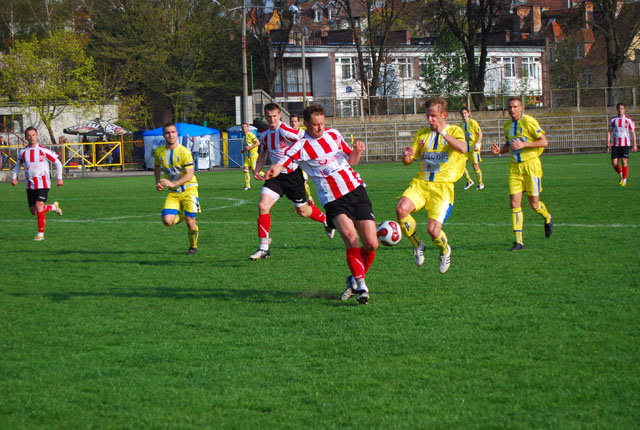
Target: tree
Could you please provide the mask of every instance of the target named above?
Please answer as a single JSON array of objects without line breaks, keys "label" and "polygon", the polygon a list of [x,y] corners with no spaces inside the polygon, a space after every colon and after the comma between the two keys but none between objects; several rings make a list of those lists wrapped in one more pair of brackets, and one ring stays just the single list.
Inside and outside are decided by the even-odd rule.
[{"label": "tree", "polygon": [[594,6],[595,20],[594,29],[602,34],[605,38],[607,67],[607,86],[612,87],[616,85],[617,77],[619,71],[622,65],[627,59],[627,54],[632,43],[638,36],[640,32],[640,4],[635,4],[623,3],[616,0],[594,0]]},{"label": "tree", "polygon": [[406,2],[402,0],[337,0],[336,3],[340,5],[346,15],[349,26],[353,36],[357,54],[357,72],[362,88],[363,96],[372,96],[379,95],[379,89],[385,88],[383,77],[386,73],[386,64],[388,60],[389,42],[390,35],[402,18]]},{"label": "tree", "polygon": [[453,95],[460,95],[463,90],[466,89],[467,64],[464,58],[464,52],[459,41],[448,29],[444,29],[434,43],[431,51],[426,56],[426,61],[420,72],[424,82],[421,88],[424,93],[430,95],[434,94],[446,96]]},{"label": "tree", "polygon": [[584,70],[584,61],[577,58],[577,53],[583,44],[582,42],[571,39],[566,39],[553,47],[553,59],[550,65],[551,83],[557,88],[574,88],[581,83]]},{"label": "tree", "polygon": [[[487,50],[490,34],[499,15],[509,11],[510,1],[506,0],[427,0],[428,10],[433,12],[437,21],[446,26],[461,44],[465,54],[467,66],[469,90],[472,94],[472,99],[475,107],[479,109],[486,105],[484,94],[485,79],[487,58]],[[462,7],[466,2],[466,7]]]},{"label": "tree", "polygon": [[52,121],[63,113],[67,107],[91,104],[95,97],[98,85],[95,75],[94,61],[85,54],[83,42],[73,34],[66,31],[53,31],[49,37],[14,42],[15,46],[3,58],[0,68],[2,86],[1,91],[11,100],[36,110],[47,129],[52,143],[57,141],[51,126]]}]

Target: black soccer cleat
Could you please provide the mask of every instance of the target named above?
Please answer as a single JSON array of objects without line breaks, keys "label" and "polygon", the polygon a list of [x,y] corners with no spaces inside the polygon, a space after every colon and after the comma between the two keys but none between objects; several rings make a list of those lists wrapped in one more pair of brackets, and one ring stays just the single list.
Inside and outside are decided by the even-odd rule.
[{"label": "black soccer cleat", "polygon": [[190,247],[186,253],[186,255],[195,255],[197,252],[197,248],[193,247]]},{"label": "black soccer cleat", "polygon": [[514,242],[513,247],[509,250],[512,251],[519,251],[524,249],[524,245],[520,243],[516,242]]},{"label": "black soccer cleat", "polygon": [[545,235],[546,238],[550,238],[552,236],[553,230],[553,219],[551,219],[549,223],[545,223],[544,225]]}]

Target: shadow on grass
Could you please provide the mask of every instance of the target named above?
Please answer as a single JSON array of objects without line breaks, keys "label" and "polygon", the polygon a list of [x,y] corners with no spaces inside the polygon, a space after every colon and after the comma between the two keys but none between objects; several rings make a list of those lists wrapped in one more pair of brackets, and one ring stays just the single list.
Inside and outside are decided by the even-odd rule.
[{"label": "shadow on grass", "polygon": [[142,298],[167,299],[179,300],[194,299],[198,300],[205,299],[212,299],[222,301],[248,301],[256,303],[270,303],[286,301],[294,301],[300,298],[306,298],[335,301],[339,301],[339,295],[326,291],[306,291],[302,292],[284,291],[272,291],[248,289],[203,288],[205,289],[157,287],[147,290],[92,292],[73,291],[44,293],[10,293],[16,297],[38,296],[47,298],[54,302],[62,302],[76,298],[93,297],[97,298],[103,297],[135,299]]}]

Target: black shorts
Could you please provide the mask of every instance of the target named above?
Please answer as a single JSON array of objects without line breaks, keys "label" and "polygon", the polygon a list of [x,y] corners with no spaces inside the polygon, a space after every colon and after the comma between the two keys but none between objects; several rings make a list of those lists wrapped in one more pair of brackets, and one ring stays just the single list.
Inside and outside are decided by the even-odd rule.
[{"label": "black shorts", "polygon": [[276,193],[280,196],[284,195],[295,204],[301,204],[307,201],[307,199],[304,184],[304,179],[301,168],[298,168],[290,174],[281,174],[266,181],[264,185],[267,188]]},{"label": "black shorts", "polygon": [[624,158],[628,159],[629,157],[629,146],[613,146],[611,150],[611,158],[614,159]]},{"label": "black shorts", "polygon": [[48,194],[49,189],[47,187],[42,189],[27,189],[27,193],[28,203],[29,207],[35,206],[37,200],[38,201],[47,202]]},{"label": "black shorts", "polygon": [[347,215],[352,221],[369,220],[375,220],[375,219],[372,209],[372,204],[364,186],[361,185],[354,190],[336,200],[329,203],[324,206],[326,212],[327,220],[330,225],[335,227],[332,222],[335,217],[341,214]]}]

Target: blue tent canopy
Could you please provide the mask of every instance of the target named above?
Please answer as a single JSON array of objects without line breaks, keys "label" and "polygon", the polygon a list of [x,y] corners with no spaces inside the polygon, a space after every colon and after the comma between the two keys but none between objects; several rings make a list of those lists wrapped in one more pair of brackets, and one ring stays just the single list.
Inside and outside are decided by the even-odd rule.
[{"label": "blue tent canopy", "polygon": [[[177,123],[176,126],[179,136],[184,137],[188,135],[192,137],[196,136],[213,135],[221,133],[219,130],[193,124],[183,123]],[[154,129],[150,130],[144,132],[144,136],[163,136],[163,127]]]}]

